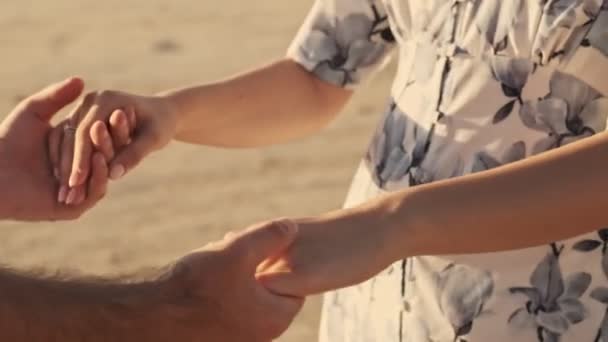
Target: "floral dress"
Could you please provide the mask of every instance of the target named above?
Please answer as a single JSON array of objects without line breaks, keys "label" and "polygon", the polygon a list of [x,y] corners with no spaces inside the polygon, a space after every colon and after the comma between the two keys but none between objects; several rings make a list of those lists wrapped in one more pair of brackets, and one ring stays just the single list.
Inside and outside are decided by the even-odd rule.
[{"label": "floral dress", "polygon": [[[391,55],[398,55],[399,65],[386,109],[354,179],[345,206],[354,206],[380,194],[434,181],[489,169],[571,143],[605,130],[608,112],[608,3],[601,0],[317,0],[289,50],[289,56],[320,78],[334,84],[353,89],[384,64]],[[608,341],[608,228],[598,227],[596,231],[567,240],[521,250],[473,255],[415,257],[395,263],[366,283],[326,294],[320,336],[321,342],[521,341]]]}]

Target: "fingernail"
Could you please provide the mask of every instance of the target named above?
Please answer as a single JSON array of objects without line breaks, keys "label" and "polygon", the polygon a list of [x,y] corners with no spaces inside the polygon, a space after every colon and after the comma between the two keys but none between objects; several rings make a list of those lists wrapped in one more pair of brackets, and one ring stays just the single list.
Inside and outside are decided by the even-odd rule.
[{"label": "fingernail", "polygon": [[80,180],[80,176],[82,172],[79,170],[75,171],[77,172],[72,173],[69,180],[69,186],[71,187],[75,187],[79,185]]},{"label": "fingernail", "polygon": [[54,177],[55,177],[58,181],[60,177],[59,174],[59,170],[56,166],[53,170]]},{"label": "fingernail", "polygon": [[59,203],[64,203],[66,199],[67,195],[67,187],[64,185],[62,185],[59,190],[57,199]]},{"label": "fingernail", "polygon": [[117,164],[111,168],[110,174],[110,178],[113,180],[116,180],[120,178],[124,175],[125,171],[125,169],[123,165]]},{"label": "fingernail", "polygon": [[65,203],[68,205],[74,204],[76,199],[76,193],[75,189],[70,189],[69,194],[68,192],[67,198]]}]

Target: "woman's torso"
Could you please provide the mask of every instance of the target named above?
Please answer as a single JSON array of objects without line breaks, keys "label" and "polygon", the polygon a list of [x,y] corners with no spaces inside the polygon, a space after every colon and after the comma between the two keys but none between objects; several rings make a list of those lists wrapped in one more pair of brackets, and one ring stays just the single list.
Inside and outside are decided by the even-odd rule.
[{"label": "woman's torso", "polygon": [[[353,0],[359,9],[369,5],[372,9],[370,18],[381,18],[386,11],[393,38],[398,42],[399,67],[391,92],[391,99],[351,187],[346,206],[355,205],[384,192],[489,169],[570,143],[606,129],[608,81],[605,71],[608,67],[608,10],[601,0],[430,0],[424,1],[386,0],[382,2]],[[447,257],[419,257],[396,263],[368,282],[327,295],[321,335],[323,341],[558,341],[608,341],[608,255],[608,230],[598,226],[598,231],[568,240],[528,249],[501,253]],[[343,20],[350,13],[342,8],[340,15]],[[345,6],[350,1],[333,1]]]}]

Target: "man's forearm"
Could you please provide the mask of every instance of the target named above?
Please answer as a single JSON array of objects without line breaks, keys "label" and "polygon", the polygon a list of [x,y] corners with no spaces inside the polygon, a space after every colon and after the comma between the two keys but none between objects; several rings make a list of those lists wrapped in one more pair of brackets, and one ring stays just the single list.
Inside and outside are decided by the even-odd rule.
[{"label": "man's forearm", "polygon": [[175,303],[172,287],[162,279],[134,282],[118,280],[91,279],[72,279],[60,276],[46,277],[0,269],[0,341],[61,341],[65,342],[78,341],[90,342],[105,341],[169,341],[176,337],[189,340],[185,334],[189,322],[180,322],[181,309],[179,303]]},{"label": "man's forearm", "polygon": [[252,147],[272,144],[286,141],[316,132],[334,118],[350,97],[351,92],[323,82],[291,60],[285,59],[262,68],[216,83],[171,91],[164,94],[177,112],[178,122],[176,140],[199,144],[228,147]]}]

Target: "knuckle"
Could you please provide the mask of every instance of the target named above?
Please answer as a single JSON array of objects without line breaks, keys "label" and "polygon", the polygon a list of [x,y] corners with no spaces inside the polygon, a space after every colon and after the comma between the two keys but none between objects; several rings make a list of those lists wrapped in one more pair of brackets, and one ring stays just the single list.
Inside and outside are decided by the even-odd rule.
[{"label": "knuckle", "polygon": [[98,96],[99,95],[99,91],[93,91],[89,92],[84,96],[83,101],[85,103],[90,103],[94,101]]},{"label": "knuckle", "polygon": [[245,261],[245,260],[249,260],[253,257],[254,253],[251,248],[247,248],[246,244],[241,242],[240,240],[235,240],[228,242],[227,251],[232,260],[235,265],[239,265]]},{"label": "knuckle", "polygon": [[247,249],[243,247],[241,243],[240,244],[238,240],[232,240],[227,243],[227,247],[226,248],[229,255],[236,260],[240,260],[245,257],[247,256]]},{"label": "knuckle", "polygon": [[116,99],[117,92],[113,90],[109,90],[105,89],[104,90],[98,91],[97,98],[97,102],[107,102],[113,100],[115,97]]},{"label": "knuckle", "polygon": [[37,101],[33,98],[31,97],[27,97],[20,101],[18,106],[23,107],[31,107],[32,104],[36,102]]},{"label": "knuckle", "polygon": [[18,104],[16,108],[17,110],[32,111],[36,110],[40,102],[37,98],[29,97],[24,99]]}]

